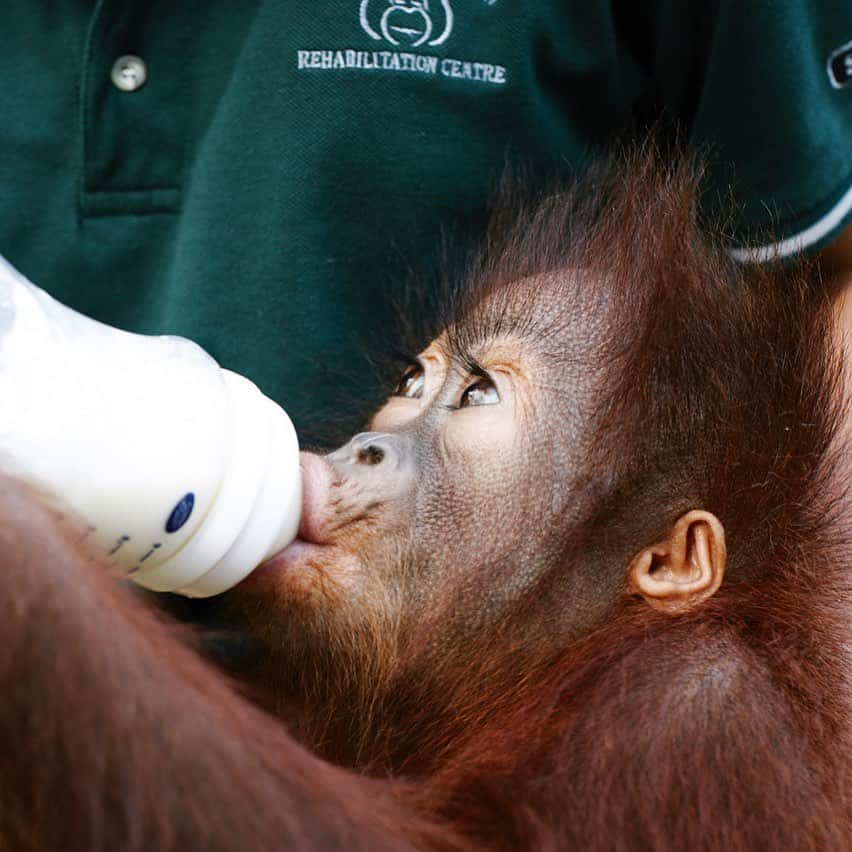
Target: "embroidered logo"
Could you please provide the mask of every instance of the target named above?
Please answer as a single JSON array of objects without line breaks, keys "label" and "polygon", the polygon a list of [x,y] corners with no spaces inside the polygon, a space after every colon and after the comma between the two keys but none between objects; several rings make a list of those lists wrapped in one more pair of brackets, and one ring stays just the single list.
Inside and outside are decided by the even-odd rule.
[{"label": "embroidered logo", "polygon": [[444,43],[450,36],[453,26],[453,14],[449,0],[385,0],[362,0],[360,7],[360,23],[364,31],[373,39],[377,41],[383,40],[394,46],[416,47],[422,45],[435,46]]},{"label": "embroidered logo", "polygon": [[[442,46],[450,37],[454,26],[454,15],[450,0],[359,0],[358,18],[363,33],[375,43],[375,50],[344,46],[310,47],[296,50],[296,66],[299,71],[312,72],[325,71],[340,72],[410,74],[502,87],[508,82],[508,69],[504,65],[491,61],[442,55],[442,51],[426,52],[426,48]],[[484,4],[492,9],[498,0],[484,0]]]},{"label": "embroidered logo", "polygon": [[833,87],[838,89],[843,88],[852,83],[852,41],[834,51],[829,57],[827,63],[827,70],[830,82]]}]

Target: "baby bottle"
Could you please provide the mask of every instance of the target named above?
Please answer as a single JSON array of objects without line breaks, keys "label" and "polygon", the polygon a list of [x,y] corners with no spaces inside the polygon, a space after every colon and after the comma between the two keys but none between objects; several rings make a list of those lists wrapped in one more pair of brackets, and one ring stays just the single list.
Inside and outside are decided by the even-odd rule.
[{"label": "baby bottle", "polygon": [[0,470],[28,482],[61,510],[72,512],[83,521],[88,539],[141,586],[200,598],[225,591],[289,543],[296,536],[301,508],[301,481],[297,437],[287,414],[246,378],[222,368],[195,343],[179,337],[139,335],[119,330],[77,314],[29,282],[0,257]]}]

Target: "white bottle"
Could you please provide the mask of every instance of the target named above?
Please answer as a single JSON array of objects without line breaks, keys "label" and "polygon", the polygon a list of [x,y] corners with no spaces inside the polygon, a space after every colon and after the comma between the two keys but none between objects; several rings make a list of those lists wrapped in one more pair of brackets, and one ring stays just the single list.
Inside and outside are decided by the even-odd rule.
[{"label": "white bottle", "polygon": [[197,345],[183,338],[143,336],[115,329],[73,312],[27,281],[0,256],[0,470],[29,482],[64,510],[70,510],[85,522],[90,540],[143,587],[203,598],[230,588],[295,538],[301,509],[301,481],[297,437],[287,414],[246,379],[221,367]]}]

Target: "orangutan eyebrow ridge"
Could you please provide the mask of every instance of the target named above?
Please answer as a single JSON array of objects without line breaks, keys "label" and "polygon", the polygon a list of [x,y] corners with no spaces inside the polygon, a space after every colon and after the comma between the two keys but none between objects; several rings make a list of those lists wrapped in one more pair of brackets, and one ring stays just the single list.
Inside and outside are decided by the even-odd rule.
[{"label": "orangutan eyebrow ridge", "polygon": [[453,360],[465,373],[487,381],[491,380],[490,374],[468,351],[454,352],[452,355]]}]

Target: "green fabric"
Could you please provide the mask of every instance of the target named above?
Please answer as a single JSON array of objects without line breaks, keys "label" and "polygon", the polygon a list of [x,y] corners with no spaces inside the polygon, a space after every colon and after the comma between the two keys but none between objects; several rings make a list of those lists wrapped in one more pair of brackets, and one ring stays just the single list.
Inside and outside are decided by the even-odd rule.
[{"label": "green fabric", "polygon": [[[583,0],[520,3],[503,0],[189,0],[182,2],[114,0],[6,1],[0,35],[0,253],[61,300],[107,323],[147,333],[174,333],[194,338],[224,365],[250,377],[288,409],[304,437],[355,427],[336,404],[360,390],[366,408],[381,398],[368,358],[394,322],[395,300],[412,269],[430,273],[444,232],[475,236],[482,228],[487,199],[506,163],[534,164],[541,175],[579,165],[606,140],[657,121],[733,165],[712,170],[713,195],[732,192],[744,211],[739,226],[743,235],[778,214],[787,235],[806,227],[834,206],[852,184],[852,87],[832,88],[825,67],[830,53],[852,39],[852,5],[846,0],[693,4],[672,0],[621,5]],[[120,92],[110,81],[111,64],[121,54],[137,54],[147,63],[148,81],[136,92]]]}]

